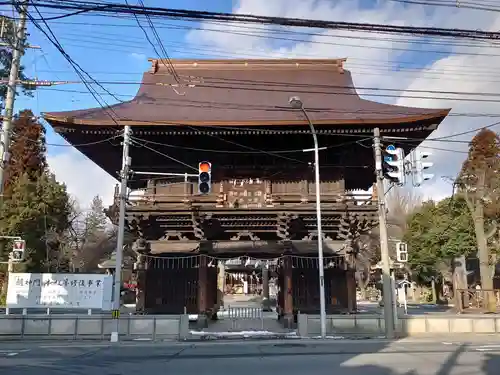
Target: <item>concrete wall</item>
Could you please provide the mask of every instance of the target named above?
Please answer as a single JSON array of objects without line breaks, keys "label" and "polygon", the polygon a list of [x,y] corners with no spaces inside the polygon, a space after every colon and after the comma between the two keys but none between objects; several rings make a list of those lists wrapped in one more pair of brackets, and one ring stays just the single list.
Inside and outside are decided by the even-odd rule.
[{"label": "concrete wall", "polygon": [[[0,336],[33,337],[62,337],[78,339],[85,338],[108,338],[115,329],[117,321],[107,316],[61,315],[5,315],[0,317]],[[187,339],[189,334],[189,320],[187,314],[178,316],[124,316],[119,319],[119,334],[131,339],[136,338],[156,340],[161,339]]]},{"label": "concrete wall", "polygon": [[[400,336],[437,335],[464,334],[495,334],[500,333],[500,316],[472,315],[453,316],[433,314],[435,315],[409,316],[404,316],[399,318],[397,324],[397,331]],[[367,335],[371,336],[384,334],[384,321],[383,317],[375,315],[340,315],[340,316],[327,316],[327,333],[334,336],[343,334],[350,335]],[[308,337],[312,337],[320,335],[320,317],[301,314],[298,318],[298,332],[299,336]]]},{"label": "concrete wall", "polygon": [[[33,338],[58,338],[81,339],[87,338],[102,339],[109,339],[111,333],[115,327],[116,321],[107,316],[63,315],[2,315],[0,319],[0,337]],[[474,315],[451,316],[434,314],[423,316],[406,316],[398,318],[397,331],[399,336],[439,335],[443,336],[457,334],[500,334],[500,316]],[[120,335],[129,339],[172,340],[184,340],[190,338],[189,321],[188,315],[172,316],[132,316],[123,316],[119,321]],[[383,317],[376,315],[336,315],[327,317],[327,332],[329,336],[357,335],[370,336],[384,336],[384,322]],[[315,337],[320,335],[320,316],[300,314],[298,318],[298,336],[305,337]],[[262,330],[261,322],[242,318],[232,330]],[[239,323],[249,323],[251,327],[245,325],[240,327]]]}]

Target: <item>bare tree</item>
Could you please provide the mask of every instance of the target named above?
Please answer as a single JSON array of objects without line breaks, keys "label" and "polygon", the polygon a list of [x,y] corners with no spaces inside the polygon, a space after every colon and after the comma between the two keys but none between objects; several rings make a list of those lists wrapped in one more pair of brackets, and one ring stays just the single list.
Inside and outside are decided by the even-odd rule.
[{"label": "bare tree", "polygon": [[388,232],[390,237],[400,240],[402,239],[407,227],[407,221],[409,216],[422,205],[422,196],[410,189],[400,188],[394,188],[389,193],[387,197],[387,204],[388,212],[387,216],[388,226]]},{"label": "bare tree", "polygon": [[[387,216],[389,237],[401,240],[405,232],[408,218],[421,204],[422,200],[421,196],[408,189],[395,188],[390,191],[387,197],[388,214]],[[362,298],[366,298],[366,288],[372,280],[373,268],[380,260],[380,240],[378,227],[373,229],[370,233],[360,236],[355,243],[356,258],[355,263],[357,284],[361,292]],[[390,246],[391,254],[391,258],[395,259],[395,246]]]},{"label": "bare tree", "polygon": [[77,205],[74,206],[75,213],[75,217],[68,240],[70,244],[72,255],[71,267],[73,271],[87,272],[96,270],[100,262],[111,255],[116,245],[116,229],[110,226],[107,218],[105,214],[101,198],[97,195],[93,200],[90,209],[85,211],[79,209]]}]

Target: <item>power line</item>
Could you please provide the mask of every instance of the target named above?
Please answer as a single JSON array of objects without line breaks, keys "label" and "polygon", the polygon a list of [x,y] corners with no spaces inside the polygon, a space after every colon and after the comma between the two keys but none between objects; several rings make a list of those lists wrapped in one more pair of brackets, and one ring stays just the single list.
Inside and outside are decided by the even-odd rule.
[{"label": "power line", "polygon": [[[162,63],[167,69],[174,78],[177,83],[180,83],[180,81],[177,73],[166,50],[163,45],[161,39],[155,29],[154,25],[151,20],[147,15],[146,17],[148,22],[156,40],[162,50],[163,54],[166,58],[161,58],[162,54],[158,52],[155,45],[151,40],[147,32],[141,24],[138,16],[134,13],[134,17],[138,25],[143,32],[145,37],[148,42],[152,47],[156,53]],[[140,0],[139,1],[143,8],[145,4]],[[128,1],[125,0],[126,4],[129,5]]]},{"label": "power line", "polygon": [[467,9],[484,11],[493,12],[500,12],[500,7],[488,6],[483,6],[465,1],[460,0],[456,0],[448,2],[440,2],[435,0],[431,2],[427,1],[409,0],[388,0],[395,2],[409,4],[421,5],[433,7],[441,7],[460,8]]},{"label": "power line", "polygon": [[[270,106],[260,105],[253,105],[241,103],[216,101],[201,101],[185,99],[183,100],[178,100],[168,97],[156,96],[155,99],[164,99],[180,107],[188,107],[214,109],[225,109],[250,110],[259,109],[265,111],[280,111],[291,110],[286,108],[278,108]],[[452,112],[446,117],[458,117],[481,118],[485,117],[490,118],[500,117],[500,113],[472,112]],[[407,111],[401,111],[393,110],[389,111],[361,110],[357,110],[357,114],[367,113],[372,114],[383,114],[406,115],[410,113]],[[65,89],[41,87],[39,90],[81,94],[89,94],[89,92],[81,90]],[[321,112],[339,113],[343,114],[348,113],[352,113],[352,110],[339,108],[321,108]],[[136,94],[114,94],[117,96],[132,98],[136,97]],[[102,95],[106,95],[106,93],[99,93]]]},{"label": "power line", "polygon": [[[476,40],[500,40],[500,33],[478,30],[456,29],[388,25],[378,24],[326,21],[307,19],[277,17],[224,13],[153,7],[143,7],[109,3],[105,4],[86,1],[67,1],[55,4],[48,1],[38,1],[37,6],[45,8],[73,10],[68,16],[78,14],[78,12],[95,12],[117,14],[136,14],[177,19],[204,20],[211,20],[242,23],[286,26],[355,31],[391,34],[420,35],[440,37],[449,37]],[[52,18],[44,18],[49,21]],[[57,17],[63,18],[65,15]]]},{"label": "power line", "polygon": [[[102,89],[107,92],[109,91],[105,88],[96,81],[87,73],[82,69],[80,65],[73,60],[66,52],[55,36],[47,22],[43,21],[48,31],[47,33],[32,16],[28,11],[27,16],[31,21],[37,29],[38,29],[42,32],[52,45],[54,45],[56,48],[70,64],[73,68],[91,94],[104,111],[114,122],[113,116],[108,113],[107,110],[113,111],[108,104],[104,100],[105,108],[101,103],[97,94],[94,92],[92,87],[85,82],[85,78],[82,73],[84,73],[87,77],[89,79],[98,85]],[[34,8],[41,18],[41,14],[35,4]],[[120,100],[109,93],[115,100],[120,101]]]},{"label": "power line", "polygon": [[[275,36],[261,33],[259,34],[245,34],[235,33],[227,29],[217,29],[190,27],[175,26],[163,27],[160,26],[156,28],[180,28],[188,30],[196,29],[197,30],[221,32],[227,34],[246,35],[254,37],[259,37],[267,39],[273,39]],[[335,37],[336,39],[346,37],[363,40],[367,37],[348,36],[342,35],[328,35],[316,34],[326,37]],[[415,65],[415,61],[392,61],[390,60],[386,62],[397,64],[398,68],[405,64]],[[132,27],[135,25],[124,25],[100,23],[89,24],[91,25],[98,26],[115,26]],[[460,65],[461,72],[466,66],[474,69],[475,73],[479,67],[475,64],[473,65]],[[324,42],[318,41],[313,41],[300,39],[296,42],[325,44]],[[367,48],[377,48],[377,46],[369,45],[361,45],[358,43],[352,47]],[[370,67],[373,67],[373,60],[371,59],[354,58],[351,60],[363,60],[370,61]],[[413,41],[408,41],[408,43],[419,43],[428,44],[428,41],[417,40]],[[390,38],[391,43],[396,43],[402,41],[399,39]],[[120,36],[120,40],[124,40],[123,35],[111,34],[106,34],[109,35]],[[427,51],[419,49],[418,52],[435,52],[433,51]],[[296,33],[289,30],[283,30],[283,32],[292,33]],[[207,47],[213,50],[215,46],[209,45]],[[343,46],[343,44],[337,43],[333,43],[331,44]],[[295,41],[295,40],[284,38],[287,41]],[[68,40],[75,40],[75,38],[65,38]],[[436,51],[439,52],[449,53],[449,51]],[[77,36],[81,36],[81,32],[80,34],[72,34]],[[403,51],[409,51],[408,49],[404,48]],[[308,35],[317,35],[312,33],[307,34]],[[122,45],[125,47],[129,47],[130,45]],[[65,23],[68,24],[79,24],[77,23]],[[233,25],[233,27],[239,26],[241,25]],[[70,32],[66,35],[72,35]],[[177,42],[168,42],[172,44]],[[112,40],[116,41],[116,37]],[[91,41],[83,41],[89,43]],[[494,48],[498,47],[496,44]],[[94,36],[88,36],[91,38]],[[375,40],[379,40],[377,37]]]},{"label": "power line", "polygon": [[[286,93],[293,92],[299,94],[323,94],[321,95],[359,96],[358,92],[351,92],[352,87],[348,86],[313,84],[303,84],[290,82],[254,81],[245,80],[221,79],[219,84],[210,83],[210,77],[201,77],[210,84],[186,82],[185,86],[195,86],[190,89],[198,88],[243,91],[274,92],[282,92]],[[355,87],[359,90],[401,92],[439,94],[480,96],[478,97],[500,96],[500,93],[486,93],[434,90],[405,89],[373,87]],[[455,97],[448,97],[405,95],[371,93],[364,96],[376,97],[397,98],[457,101],[484,102],[498,102],[498,99],[486,99]],[[167,83],[151,83],[132,81],[100,81],[100,84],[115,85],[131,85],[154,86],[177,87],[177,84]],[[308,88],[331,89],[341,89],[346,91],[326,91],[295,89],[295,87]],[[281,107],[275,106],[275,110],[290,111],[293,110],[285,106]],[[312,107],[307,110],[314,112],[321,111],[325,109]],[[70,83],[90,83],[87,81],[83,80],[81,81],[74,81]],[[230,83],[239,84],[238,86],[230,85]],[[122,102],[121,98],[116,100]]]}]

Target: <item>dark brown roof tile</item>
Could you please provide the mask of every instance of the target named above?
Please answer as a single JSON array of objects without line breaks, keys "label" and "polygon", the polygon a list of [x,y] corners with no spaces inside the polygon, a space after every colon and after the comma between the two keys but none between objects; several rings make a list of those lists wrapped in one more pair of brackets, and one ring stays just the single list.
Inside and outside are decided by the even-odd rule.
[{"label": "dark brown roof tile", "polygon": [[312,120],[317,124],[394,124],[436,119],[439,123],[448,113],[449,109],[426,109],[389,105],[362,99],[357,95],[350,72],[343,69],[343,60],[173,60],[178,79],[174,78],[166,64],[157,60],[152,60],[152,71],[144,74],[141,86],[135,98],[128,102],[117,104],[106,110],[99,108],[62,112],[44,113],[45,118],[49,121],[66,122],[85,125],[99,125],[132,124],[144,125],[167,124],[212,125],[281,125],[306,123],[301,113],[290,109],[288,102],[291,96],[299,96],[307,109]]}]

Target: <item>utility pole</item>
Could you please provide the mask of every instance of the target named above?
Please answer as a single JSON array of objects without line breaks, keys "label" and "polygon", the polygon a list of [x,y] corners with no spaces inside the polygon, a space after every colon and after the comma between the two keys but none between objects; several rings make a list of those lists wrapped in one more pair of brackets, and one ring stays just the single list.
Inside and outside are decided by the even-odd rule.
[{"label": "utility pole", "polygon": [[383,292],[384,314],[385,330],[386,338],[390,339],[394,338],[394,334],[395,328],[394,323],[393,296],[391,275],[387,227],[386,208],[386,203],[384,187],[384,178],[382,166],[382,153],[380,139],[380,129],[375,127],[374,132],[375,174],[376,172],[376,186],[378,199],[379,219],[380,244],[381,250],[382,272]]},{"label": "utility pole", "polygon": [[127,191],[128,179],[130,171],[131,160],[129,156],[129,148],[131,140],[131,130],[130,126],[125,126],[124,129],[123,140],[122,163],[122,168],[120,173],[121,181],[121,185],[119,195],[119,216],[117,240],[116,253],[116,259],[114,281],[113,315],[112,315],[116,322],[116,330],[111,333],[111,342],[119,342],[119,316],[121,295],[121,291],[122,279],[121,281],[125,227],[125,213],[127,197]]},{"label": "utility pole", "polygon": [[24,52],[24,43],[28,1],[24,0],[19,6],[19,22],[16,30],[15,43],[12,55],[12,63],[10,71],[6,97],[5,102],[5,108],[1,132],[0,147],[0,200],[3,199],[4,186],[5,182],[5,172],[10,155],[9,153],[11,134],[11,130],[15,97],[18,80],[21,58]]}]

